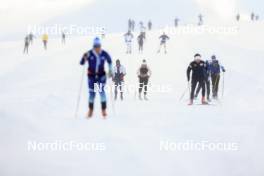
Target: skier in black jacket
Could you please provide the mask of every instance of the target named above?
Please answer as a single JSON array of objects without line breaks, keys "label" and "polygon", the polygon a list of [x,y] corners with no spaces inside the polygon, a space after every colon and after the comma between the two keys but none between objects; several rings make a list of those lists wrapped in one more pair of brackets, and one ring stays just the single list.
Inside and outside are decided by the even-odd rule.
[{"label": "skier in black jacket", "polygon": [[192,70],[191,90],[190,97],[190,101],[189,105],[191,105],[193,104],[194,94],[196,87],[198,83],[201,85],[202,89],[202,104],[207,104],[207,102],[205,100],[205,67],[206,65],[204,61],[202,60],[201,59],[201,55],[199,54],[195,54],[194,59],[195,60],[191,62],[187,69],[187,77],[188,83],[190,80],[190,74]]}]

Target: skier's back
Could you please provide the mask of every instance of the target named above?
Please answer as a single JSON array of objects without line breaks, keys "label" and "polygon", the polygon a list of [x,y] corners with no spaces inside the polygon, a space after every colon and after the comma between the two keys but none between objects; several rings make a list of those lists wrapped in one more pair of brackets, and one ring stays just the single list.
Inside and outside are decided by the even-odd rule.
[{"label": "skier's back", "polygon": [[120,90],[120,97],[122,101],[123,99],[123,88],[124,78],[126,74],[126,70],[124,66],[122,65],[121,64],[120,60],[118,60],[120,59],[116,60],[116,64],[113,70],[114,74],[113,76],[113,80],[115,84],[115,100],[117,99],[118,93],[118,87]]},{"label": "skier's back", "polygon": [[139,99],[142,100],[142,96],[141,95],[144,88],[144,99],[147,100],[148,100],[147,97],[148,85],[149,79],[152,73],[146,62],[146,60],[143,60],[143,61],[139,69],[138,70],[137,74],[139,79]]}]

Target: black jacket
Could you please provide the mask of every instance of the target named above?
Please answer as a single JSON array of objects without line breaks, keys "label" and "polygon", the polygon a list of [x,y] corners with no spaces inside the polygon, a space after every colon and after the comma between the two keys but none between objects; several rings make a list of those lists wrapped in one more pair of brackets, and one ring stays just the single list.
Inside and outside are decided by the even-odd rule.
[{"label": "black jacket", "polygon": [[201,60],[198,64],[196,61],[191,62],[187,69],[187,78],[189,82],[190,79],[190,73],[192,70],[192,80],[205,80],[206,76],[206,66],[205,62]]}]

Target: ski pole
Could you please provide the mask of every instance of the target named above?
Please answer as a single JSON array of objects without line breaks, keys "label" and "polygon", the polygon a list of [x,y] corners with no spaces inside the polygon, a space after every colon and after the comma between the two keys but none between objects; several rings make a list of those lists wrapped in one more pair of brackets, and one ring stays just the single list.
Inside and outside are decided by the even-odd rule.
[{"label": "ski pole", "polygon": [[111,82],[110,80],[111,84],[110,87],[111,85],[110,90],[110,99],[112,107],[112,109],[114,116],[116,115],[115,104],[114,100],[113,99],[113,91],[112,93],[113,89],[113,81],[111,76],[110,78]]},{"label": "ski pole", "polygon": [[189,90],[190,93],[190,89],[189,82],[188,82],[187,86],[179,100],[180,101],[183,99],[187,91]]},{"label": "ski pole", "polygon": [[81,99],[81,95],[83,84],[84,77],[85,71],[85,67],[84,65],[83,70],[81,75],[81,79],[80,86],[78,94],[76,107],[75,112],[75,116],[77,119],[78,115],[79,107]]},{"label": "ski pole", "polygon": [[223,77],[222,90],[222,99],[224,95],[224,91],[225,85],[224,86],[225,80],[223,79],[225,79],[224,75],[225,75],[223,71]]}]

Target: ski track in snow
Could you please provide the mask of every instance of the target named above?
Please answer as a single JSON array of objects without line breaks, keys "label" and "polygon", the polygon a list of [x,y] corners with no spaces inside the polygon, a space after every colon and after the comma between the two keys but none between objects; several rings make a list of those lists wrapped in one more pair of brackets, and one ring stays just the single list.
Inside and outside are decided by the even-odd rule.
[{"label": "ski track in snow", "polygon": [[[103,41],[103,46],[111,55],[114,60],[119,59],[127,69],[126,84],[137,83],[136,72],[142,59],[146,59],[153,73],[151,80],[152,85],[163,83],[172,87],[172,91],[164,94],[154,93],[149,95],[149,101],[136,101],[134,93],[126,94],[123,102],[117,101],[115,105],[116,113],[113,113],[111,101],[108,102],[109,118],[103,121],[100,114],[98,96],[97,100],[95,116],[88,120],[84,117],[87,110],[87,92],[86,79],[82,91],[82,96],[78,118],[73,117],[75,110],[82,70],[78,63],[83,53],[89,49],[92,38],[88,37],[69,38],[65,46],[61,46],[59,39],[49,40],[48,51],[44,51],[40,41],[36,40],[30,51],[30,56],[22,55],[22,42],[0,43],[1,52],[0,81],[0,132],[1,136],[0,155],[0,175],[6,176],[13,175],[27,176],[32,175],[94,175],[98,176],[111,175],[124,175],[128,176],[153,175],[221,176],[226,175],[231,176],[260,176],[264,174],[262,167],[263,150],[263,118],[264,80],[261,73],[263,65],[263,40],[258,40],[264,29],[264,24],[241,24],[239,34],[232,36],[192,35],[173,35],[168,42],[168,54],[156,54],[159,42],[157,32],[147,33],[147,39],[144,54],[126,55],[124,41],[121,34],[108,35]],[[216,54],[227,69],[225,76],[225,93],[220,103],[215,102],[217,106],[187,106],[188,92],[180,102],[179,98],[186,88],[186,68],[196,52],[201,52],[204,59],[208,59],[212,54]],[[106,151],[98,152],[73,151],[69,152],[28,152],[27,143],[31,140],[51,142],[55,140],[70,141],[103,142],[106,146]],[[188,152],[180,151],[168,152],[160,151],[160,140],[168,140],[182,142],[187,140],[200,141],[208,141],[235,142],[239,144],[239,151],[215,152],[206,151],[202,152],[194,151]],[[222,81],[220,81],[220,96],[222,91]],[[134,43],[134,52],[138,48]],[[254,42],[247,44],[246,40]],[[199,98],[196,103],[201,103]],[[252,29],[254,33],[248,33]]]}]

